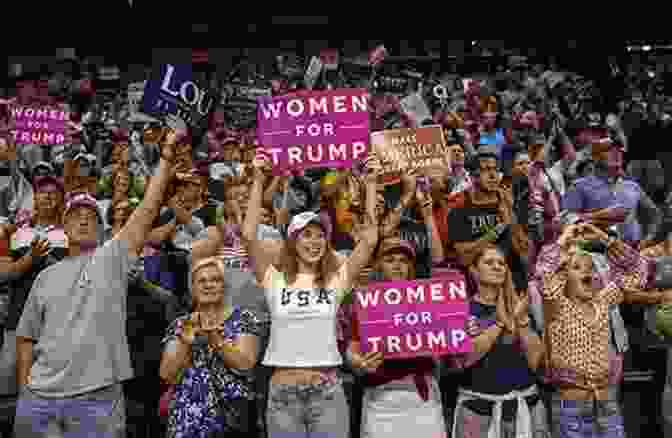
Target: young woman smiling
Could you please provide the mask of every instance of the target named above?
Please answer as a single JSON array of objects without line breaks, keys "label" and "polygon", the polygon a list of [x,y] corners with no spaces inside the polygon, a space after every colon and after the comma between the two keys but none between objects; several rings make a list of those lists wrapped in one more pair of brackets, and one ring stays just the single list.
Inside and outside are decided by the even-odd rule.
[{"label": "young woman smiling", "polygon": [[271,333],[263,364],[274,368],[269,390],[267,414],[267,430],[270,438],[283,438],[295,434],[309,437],[326,436],[337,438],[346,438],[349,432],[348,409],[341,383],[337,375],[337,367],[341,365],[342,359],[337,346],[336,315],[343,298],[349,292],[362,267],[367,264],[378,241],[378,228],[369,217],[367,227],[359,233],[362,237],[350,256],[344,260],[337,257],[330,246],[331,224],[327,217],[311,212],[298,213],[291,221],[287,233],[287,240],[280,246],[276,242],[257,239],[256,229],[260,216],[264,183],[269,166],[268,160],[261,157],[253,162],[255,173],[242,235],[247,242],[258,282],[264,288],[271,316]]}]

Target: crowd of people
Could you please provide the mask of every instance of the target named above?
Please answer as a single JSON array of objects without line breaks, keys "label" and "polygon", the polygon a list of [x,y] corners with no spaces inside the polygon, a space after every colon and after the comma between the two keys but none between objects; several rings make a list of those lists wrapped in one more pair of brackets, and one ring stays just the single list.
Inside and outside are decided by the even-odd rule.
[{"label": "crowd of people", "polygon": [[[0,143],[0,438],[72,436],[203,438],[236,436],[365,438],[386,437],[626,437],[620,393],[626,353],[632,348],[623,312],[639,308],[641,322],[662,344],[672,333],[672,215],[666,157],[638,156],[642,140],[672,123],[672,97],[647,82],[631,79],[613,108],[589,78],[519,59],[489,74],[408,76],[394,83],[384,68],[385,51],[378,47],[368,61],[369,75],[356,75],[344,67],[334,75],[323,73],[314,88],[369,87],[371,131],[441,125],[447,144],[446,163],[399,174],[396,181],[384,180],[382,161],[374,152],[351,168],[312,168],[278,175],[249,122],[249,103],[228,101],[213,110],[204,134],[174,116],[162,121],[134,112],[124,89],[99,95],[90,77],[73,60],[57,63],[51,70],[16,76],[14,93],[2,99]],[[362,346],[361,323],[352,298],[372,282],[428,279],[455,272],[466,278],[470,316],[464,326],[474,350],[465,354],[393,360]],[[26,144],[13,138],[11,112],[16,104],[62,107],[72,114],[64,145]],[[277,77],[268,81],[274,96],[301,91],[287,64],[279,61]],[[672,435],[672,384],[657,393],[664,410],[650,417]],[[399,100],[416,92],[426,103],[432,118],[422,121]]]}]

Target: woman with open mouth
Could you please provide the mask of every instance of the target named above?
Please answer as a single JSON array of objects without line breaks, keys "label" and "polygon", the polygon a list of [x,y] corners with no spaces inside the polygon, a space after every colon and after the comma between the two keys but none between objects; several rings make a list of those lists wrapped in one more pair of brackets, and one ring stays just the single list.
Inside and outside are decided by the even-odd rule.
[{"label": "woman with open mouth", "polygon": [[256,232],[260,219],[264,185],[271,166],[268,159],[259,156],[253,163],[255,171],[243,231],[258,283],[264,288],[271,317],[270,339],[262,364],[273,369],[269,388],[267,411],[267,430],[269,438],[284,438],[290,436],[346,438],[349,434],[348,407],[337,369],[342,363],[336,337],[336,313],[343,299],[350,291],[361,270],[368,262],[378,241],[378,226],[370,216],[366,227],[360,233],[361,239],[350,256],[344,259],[337,256],[331,246],[331,221],[325,216],[309,211],[296,215],[290,222],[285,241],[260,240]]},{"label": "woman with open mouth", "polygon": [[[657,296],[660,302],[672,302],[672,292],[661,293],[650,287],[651,260],[642,256],[634,249],[620,240],[612,239],[598,227],[589,224],[567,226],[553,249],[559,253],[559,262],[544,274],[543,291],[546,338],[546,375],[556,390],[552,395],[552,425],[554,436],[571,437],[625,437],[622,414],[616,392],[622,373],[622,365],[615,360],[617,354],[610,341],[610,307],[625,302],[641,301],[641,295]],[[606,282],[595,276],[593,270],[593,258],[590,252],[576,246],[576,236],[584,234],[585,227],[607,247],[607,257],[610,271]]]}]

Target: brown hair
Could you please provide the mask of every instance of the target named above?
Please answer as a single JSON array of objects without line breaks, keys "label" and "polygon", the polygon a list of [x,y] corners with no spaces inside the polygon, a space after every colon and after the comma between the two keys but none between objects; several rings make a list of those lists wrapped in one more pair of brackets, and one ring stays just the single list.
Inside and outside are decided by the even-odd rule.
[{"label": "brown hair", "polygon": [[[516,290],[513,283],[512,274],[506,255],[502,252],[500,248],[494,244],[488,243],[482,247],[482,248],[477,254],[472,264],[469,268],[470,274],[474,272],[480,260],[488,250],[495,250],[504,258],[506,266],[506,277],[504,283],[498,296],[498,303],[502,300],[507,313],[510,315],[514,312],[514,304],[513,299],[517,294]],[[476,283],[478,286],[479,282]]]},{"label": "brown hair", "polygon": [[[416,259],[411,257],[407,254],[409,261],[408,266],[409,270],[408,275],[408,280],[416,280]],[[374,272],[378,273],[382,273],[381,265],[384,254],[374,260],[373,268]],[[393,251],[389,251],[386,253],[395,252]],[[399,252],[404,252],[400,250]]]},{"label": "brown hair", "polygon": [[[298,272],[298,255],[296,251],[296,239],[286,239],[284,249],[278,263],[274,265],[278,271],[286,274],[288,284],[292,283],[296,280],[296,276]],[[316,282],[323,288],[330,276],[337,272],[341,265],[341,261],[333,249],[331,243],[327,240],[325,254],[320,261],[320,265],[317,275]]]}]

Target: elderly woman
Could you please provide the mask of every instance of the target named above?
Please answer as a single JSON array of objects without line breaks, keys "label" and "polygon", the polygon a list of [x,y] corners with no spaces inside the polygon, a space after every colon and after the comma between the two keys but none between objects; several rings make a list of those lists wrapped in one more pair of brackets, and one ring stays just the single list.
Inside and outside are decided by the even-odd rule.
[{"label": "elderly woman", "polygon": [[256,365],[259,323],[254,313],[228,304],[223,266],[220,260],[213,257],[200,260],[192,268],[193,313],[177,318],[169,327],[163,342],[164,350],[160,367],[160,376],[165,382],[177,383],[174,399],[171,403],[168,430],[168,438],[213,438],[241,436],[248,431],[247,410],[253,397],[251,369]]},{"label": "elderly woman", "polygon": [[529,317],[526,294],[515,293],[511,272],[506,262],[506,257],[498,247],[487,243],[478,253],[469,269],[471,275],[476,281],[476,290],[470,302],[471,313],[480,330],[473,340],[473,353],[451,357],[451,365],[465,370],[458,396],[452,436],[456,438],[488,437],[510,438],[520,436],[546,438],[548,433],[545,410],[537,389],[535,372],[543,356],[544,348],[534,324]]}]

